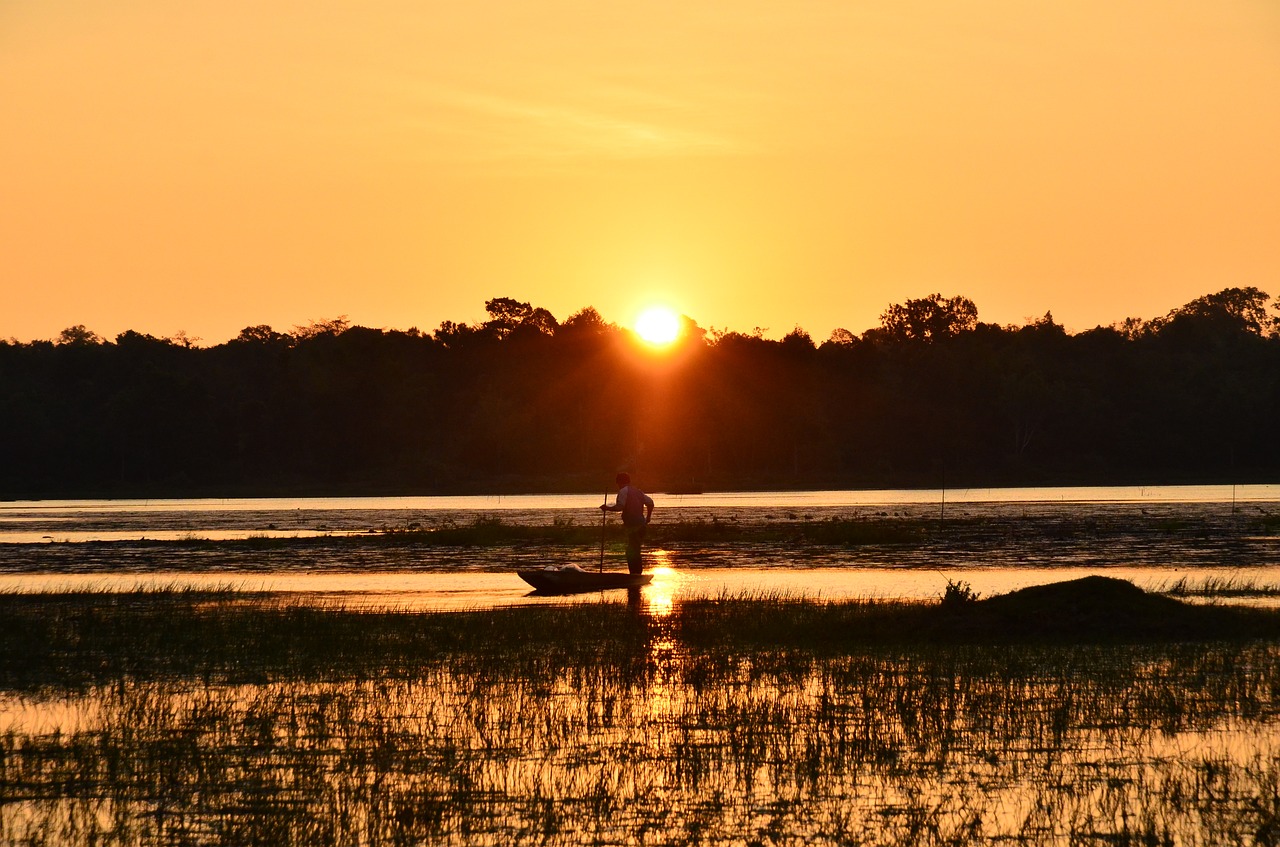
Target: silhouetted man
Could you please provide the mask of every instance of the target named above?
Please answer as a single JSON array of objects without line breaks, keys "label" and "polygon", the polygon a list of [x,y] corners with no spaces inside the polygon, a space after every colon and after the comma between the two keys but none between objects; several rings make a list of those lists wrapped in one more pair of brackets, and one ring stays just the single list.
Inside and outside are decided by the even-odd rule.
[{"label": "silhouetted man", "polygon": [[617,474],[615,480],[620,489],[612,505],[603,504],[599,507],[603,510],[621,512],[627,540],[626,556],[630,573],[634,575],[642,574],[641,547],[646,527],[650,521],[655,502],[640,489],[632,485],[629,474],[623,472]]}]

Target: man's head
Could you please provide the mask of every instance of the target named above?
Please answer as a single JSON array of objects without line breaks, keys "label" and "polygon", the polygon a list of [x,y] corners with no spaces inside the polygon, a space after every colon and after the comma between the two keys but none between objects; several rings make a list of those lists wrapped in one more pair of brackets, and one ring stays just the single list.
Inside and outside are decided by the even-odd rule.
[{"label": "man's head", "polygon": [[622,487],[630,484],[631,480],[629,474],[625,472],[621,472],[616,475],[615,480],[616,484],[620,487]]}]

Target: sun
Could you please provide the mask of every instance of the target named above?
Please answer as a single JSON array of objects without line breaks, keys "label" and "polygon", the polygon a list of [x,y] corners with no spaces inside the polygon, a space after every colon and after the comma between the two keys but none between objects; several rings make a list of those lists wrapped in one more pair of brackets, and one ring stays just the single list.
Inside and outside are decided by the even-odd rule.
[{"label": "sun", "polygon": [[681,325],[680,316],[673,310],[665,306],[652,306],[641,312],[636,319],[634,329],[638,336],[647,343],[656,346],[664,346],[670,344],[676,340],[680,333]]}]

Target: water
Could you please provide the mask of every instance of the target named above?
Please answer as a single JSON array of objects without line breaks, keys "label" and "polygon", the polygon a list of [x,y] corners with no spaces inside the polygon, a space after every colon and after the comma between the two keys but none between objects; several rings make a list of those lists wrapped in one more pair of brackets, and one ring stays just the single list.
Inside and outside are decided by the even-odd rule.
[{"label": "water", "polygon": [[[864,597],[930,598],[940,596],[949,580],[964,580],[983,596],[1100,571],[1154,589],[1178,579],[1234,578],[1280,586],[1280,542],[1270,521],[1280,512],[1280,485],[1190,486],[713,493],[657,497],[656,530],[692,524],[762,527],[802,525],[836,519],[928,524],[929,532],[917,543],[812,544],[778,540],[668,542],[648,549],[647,567],[657,575],[646,602],[661,604],[696,595],[751,592],[785,593],[833,599]],[[598,545],[450,546],[361,543],[391,530],[465,527],[485,518],[525,526],[599,526],[598,500],[589,495],[522,495],[518,496],[236,499],[23,501],[0,503],[0,591],[129,590],[142,586],[225,587],[279,592],[303,599],[422,608],[481,608],[536,601],[512,569],[574,562],[588,568],[598,567]],[[610,549],[606,566],[620,569],[620,552]],[[284,538],[279,544],[229,543]]]},{"label": "water", "polygon": [[[597,502],[589,495],[480,496],[16,501],[0,502],[0,543],[62,541],[201,538],[223,540],[256,536],[302,537],[422,523],[429,526],[487,516],[515,522],[536,522],[563,516],[595,517]],[[827,514],[889,508],[942,516],[960,507],[1011,507],[1020,504],[1141,504],[1150,505],[1191,504],[1280,505],[1280,484],[1247,485],[1127,486],[894,490],[733,492],[692,495],[657,495],[660,516],[670,512],[680,519],[722,518],[744,513],[794,512]]]},{"label": "water", "polygon": [[362,676],[276,667],[226,683],[199,671],[150,677],[128,668],[91,686],[0,692],[0,843],[88,845],[253,844],[439,844],[443,845],[748,844],[892,845],[1269,844],[1267,823],[1280,819],[1279,651],[1270,644],[1229,644],[881,649],[825,656],[798,650],[681,650],[656,627],[648,642],[570,653],[548,663],[538,636],[507,640],[498,652],[461,647],[434,658],[397,654],[393,639],[363,654]]},{"label": "water", "polygon": [[[131,604],[114,609],[102,631],[122,637],[112,653],[99,638],[72,636],[49,655],[35,687],[0,688],[0,843],[104,844],[259,843],[590,844],[594,843],[1069,844],[1163,838],[1172,843],[1249,843],[1280,815],[1280,653],[1274,643],[876,649],[827,656],[794,649],[687,649],[677,640],[672,611],[680,599],[729,591],[825,597],[939,597],[949,580],[963,580],[983,595],[1100,572],[1155,588],[1177,578],[1233,577],[1280,585],[1279,491],[1260,487],[1163,489],[1054,489],[948,493],[943,521],[941,492],[820,492],[660,498],[659,527],[752,527],[748,540],[682,540],[679,532],[646,552],[654,583],[643,591],[645,617],[619,605],[619,620],[642,620],[644,643],[595,637],[581,627],[477,636],[477,646],[434,654],[418,650],[422,627],[457,625],[436,615],[408,621],[400,642],[354,651],[361,672],[353,677],[297,658],[296,669],[242,658],[225,680],[207,670],[148,673],[149,663],[217,641],[166,636],[218,625],[198,612],[138,652],[132,645],[161,618],[115,632]],[[525,544],[462,546],[387,543],[380,529],[460,527],[495,515],[508,524],[599,526],[590,498],[533,497],[33,503],[0,504],[0,591],[129,590],[144,585],[268,590],[305,603],[440,609],[555,602],[596,604],[603,595],[532,599],[512,567],[599,560],[595,545]],[[923,529],[913,542],[814,543],[799,532],[833,518]],[[305,615],[294,638],[341,657],[345,641],[313,638]],[[69,671],[80,662],[91,668],[119,667],[87,686]],[[292,620],[288,615],[240,631],[256,638]],[[563,611],[609,615],[613,605]],[[93,633],[91,614],[69,624]],[[27,629],[8,627],[17,644]]]}]

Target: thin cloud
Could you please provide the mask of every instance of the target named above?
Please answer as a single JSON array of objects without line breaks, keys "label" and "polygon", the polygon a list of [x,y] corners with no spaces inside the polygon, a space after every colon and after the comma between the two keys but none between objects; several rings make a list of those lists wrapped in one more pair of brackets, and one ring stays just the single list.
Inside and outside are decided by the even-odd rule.
[{"label": "thin cloud", "polygon": [[727,135],[686,125],[678,119],[696,110],[663,97],[613,89],[601,89],[590,93],[608,102],[596,106],[459,90],[438,90],[429,97],[442,121],[434,129],[470,139],[473,143],[459,153],[472,160],[500,160],[521,159],[549,161],[584,160],[614,160],[701,155],[739,155],[755,152],[750,145]]}]

